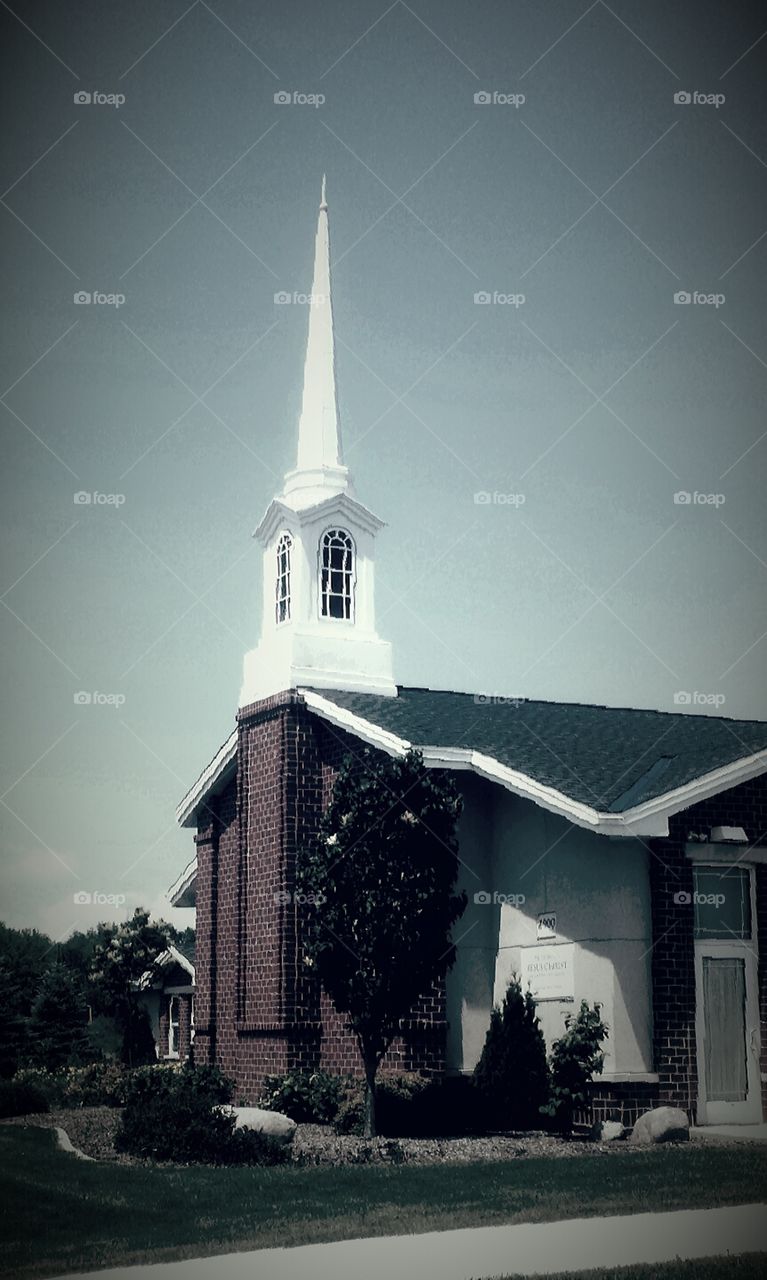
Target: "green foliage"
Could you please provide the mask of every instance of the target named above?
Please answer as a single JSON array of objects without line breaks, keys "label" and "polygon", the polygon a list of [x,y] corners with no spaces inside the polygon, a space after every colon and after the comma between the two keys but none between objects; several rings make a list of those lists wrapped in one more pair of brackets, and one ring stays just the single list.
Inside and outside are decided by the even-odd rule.
[{"label": "green foliage", "polygon": [[[167,923],[150,924],[147,912],[137,911],[131,921],[121,924],[102,923],[87,931],[75,931],[65,942],[56,942],[34,929],[15,929],[0,922],[0,1077],[10,1077],[24,1065],[55,1065],[62,1057],[67,1041],[67,1018],[73,1033],[63,1063],[70,1064],[107,1054],[122,1053],[130,1063],[155,1060],[151,1033],[134,985],[171,937],[193,942],[193,930],[177,931]],[[84,1041],[78,1029],[80,1015],[72,1011],[79,1005],[88,1006],[97,1017],[88,1024]],[[106,1019],[119,1024],[119,1039],[108,1026]],[[62,1000],[56,999],[55,990],[62,992]]]},{"label": "green foliage", "polygon": [[45,1093],[33,1084],[15,1080],[0,1080],[0,1118],[41,1113],[49,1111],[49,1106]]},{"label": "green foliage", "polygon": [[117,1019],[123,1033],[123,1060],[132,1065],[151,1062],[154,1058],[154,1047],[145,1009],[138,998],[137,983],[153,965],[159,954],[166,949],[168,941],[167,926],[151,924],[148,911],[136,909],[130,919],[105,932],[95,945],[89,975],[97,1006]]},{"label": "green foliage", "polygon": [[[432,1100],[433,1083],[428,1079],[414,1072],[395,1075],[384,1075],[376,1082],[377,1132],[389,1136],[418,1136],[431,1130]],[[364,1132],[366,1091],[364,1080],[349,1078],[344,1085],[341,1101],[334,1122],[336,1133],[362,1136]]]},{"label": "green foliage", "polygon": [[220,1105],[231,1099],[232,1085],[217,1068],[196,1068],[186,1065],[180,1070],[157,1067],[140,1069],[134,1072],[126,1094],[126,1103],[115,1141],[117,1149],[136,1156],[179,1163],[234,1164],[277,1164],[289,1159],[288,1153],[273,1139],[252,1131],[235,1129],[235,1115]]},{"label": "green foliage", "polygon": [[501,1009],[494,1008],[481,1057],[475,1069],[473,1079],[485,1107],[489,1123],[496,1129],[525,1129],[540,1125],[540,1109],[549,1101],[549,1085],[545,1041],[536,1015],[534,999],[529,991],[523,993],[519,979],[513,974]]},{"label": "green foliage", "polygon": [[28,1026],[28,1039],[31,1053],[36,1061],[52,1071],[68,1063],[80,1064],[89,1057],[89,1047],[87,1037],[87,1010],[82,982],[78,975],[61,963],[56,963],[43,974],[31,1010]]},{"label": "green foliage", "polygon": [[335,1119],[343,1096],[344,1082],[342,1078],[320,1071],[313,1072],[301,1071],[266,1077],[259,1106],[281,1112],[299,1123],[329,1124]]},{"label": "green foliage", "polygon": [[601,1074],[605,1057],[600,1046],[608,1034],[608,1028],[602,1021],[598,1005],[591,1009],[584,999],[576,1017],[571,1016],[566,1019],[564,1035],[554,1043],[550,1060],[551,1078],[551,1101],[541,1110],[555,1118],[562,1133],[569,1134],[572,1130],[574,1110],[580,1106],[585,1106],[589,1100],[588,1085],[595,1074]]},{"label": "green foliage", "polygon": [[13,1083],[34,1088],[43,1095],[48,1105],[45,1109],[78,1108],[89,1106],[121,1106],[125,1103],[128,1084],[135,1073],[115,1062],[99,1061],[80,1067],[69,1067],[54,1071],[39,1067],[22,1068],[13,1078]]},{"label": "green foliage", "polygon": [[380,1060],[398,1033],[400,1023],[418,999],[446,974],[456,957],[449,933],[465,908],[466,896],[454,892],[458,869],[456,825],[462,803],[450,775],[425,769],[420,753],[412,751],[398,760],[367,751],[343,760],[317,840],[299,859],[297,887],[309,905],[302,924],[306,964],[316,973],[337,1010],[346,1015],[360,1047],[368,1085],[368,1133],[374,1133],[374,1080]]}]

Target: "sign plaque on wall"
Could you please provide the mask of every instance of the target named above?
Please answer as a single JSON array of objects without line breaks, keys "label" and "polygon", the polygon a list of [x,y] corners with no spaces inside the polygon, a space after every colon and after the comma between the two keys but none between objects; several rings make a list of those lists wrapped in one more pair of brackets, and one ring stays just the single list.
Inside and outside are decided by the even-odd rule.
[{"label": "sign plaque on wall", "polygon": [[537,941],[542,941],[556,938],[556,923],[557,919],[556,912],[552,911],[539,913],[537,917]]},{"label": "sign plaque on wall", "polygon": [[565,1000],[572,1001],[574,997],[574,982],[573,965],[574,943],[555,945],[540,945],[521,948],[520,953],[521,982],[523,990],[529,987],[536,1001],[555,1000]]}]

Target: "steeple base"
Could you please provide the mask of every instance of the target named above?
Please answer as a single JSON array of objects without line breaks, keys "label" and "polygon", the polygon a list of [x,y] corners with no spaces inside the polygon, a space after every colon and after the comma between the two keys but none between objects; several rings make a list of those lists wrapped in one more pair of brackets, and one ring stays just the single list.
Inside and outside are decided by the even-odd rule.
[{"label": "steeple base", "polygon": [[291,629],[289,636],[282,628],[264,639],[259,645],[244,656],[243,683],[239,703],[241,707],[287,689],[301,687],[331,689],[340,691],[373,693],[391,697],[397,696],[397,687],[393,680],[391,644],[374,636],[365,638],[358,635],[340,636],[334,628],[334,634],[323,634],[324,628],[314,630],[309,628]]}]

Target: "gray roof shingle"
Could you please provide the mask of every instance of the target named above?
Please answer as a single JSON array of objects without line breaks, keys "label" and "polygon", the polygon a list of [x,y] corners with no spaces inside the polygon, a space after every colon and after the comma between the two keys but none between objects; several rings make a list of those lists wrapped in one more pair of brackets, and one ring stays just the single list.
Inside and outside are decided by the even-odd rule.
[{"label": "gray roof shingle", "polygon": [[484,754],[594,809],[618,813],[664,794],[718,768],[767,748],[767,723],[649,710],[522,700],[482,700],[482,696],[467,693],[400,687],[398,697],[321,690],[323,698],[418,746],[469,748]]}]

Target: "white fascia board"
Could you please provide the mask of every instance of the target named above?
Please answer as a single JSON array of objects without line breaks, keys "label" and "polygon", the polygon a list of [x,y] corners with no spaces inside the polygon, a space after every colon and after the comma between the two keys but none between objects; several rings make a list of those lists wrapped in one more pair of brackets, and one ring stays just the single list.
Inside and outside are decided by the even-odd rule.
[{"label": "white fascia board", "polygon": [[173,944],[169,944],[167,948],[157,957],[152,968],[145,971],[137,981],[136,986],[139,990],[146,989],[157,977],[157,969],[176,963],[188,973],[194,984],[195,978],[195,967]]},{"label": "white fascia board", "polygon": [[196,878],[197,872],[197,859],[196,855],[185,868],[174,884],[167,891],[166,896],[173,907],[177,906],[180,899],[186,894],[193,884]]},{"label": "white fascia board", "polygon": [[238,736],[237,729],[235,729],[183,799],[176,810],[176,820],[180,826],[194,825],[194,817],[196,809],[234,761],[236,757]]},{"label": "white fascia board", "polygon": [[[614,815],[602,815],[527,776],[500,763],[496,760],[472,749],[417,745],[428,767],[470,770],[524,797],[589,829],[599,829],[600,820]],[[301,688],[300,692],[310,709],[337,726],[392,755],[404,755],[414,744],[387,731],[310,690]]]},{"label": "white fascia board", "polygon": [[368,533],[375,534],[385,527],[385,523],[360,502],[350,497],[347,492],[332,494],[318,503],[313,503],[306,507],[295,507],[280,497],[273,499],[252,536],[266,545],[281,525],[302,525],[319,518],[337,515],[347,517],[361,526]]},{"label": "white fascia board", "polygon": [[473,749],[416,745],[387,731],[310,690],[300,689],[301,694],[309,708],[330,722],[391,755],[402,755],[414,745],[421,751],[428,766],[455,769],[468,769],[494,782],[579,826],[601,835],[625,837],[667,837],[669,816],[717,793],[726,790],[767,770],[767,750],[736,761],[693,780],[685,785],[623,812],[601,811],[577,801],[552,788]]},{"label": "white fascia board", "polygon": [[326,699],[312,689],[300,688],[298,691],[308,707],[329,722],[393,756],[403,756],[412,746],[410,742],[391,733]]},{"label": "white fascia board", "polygon": [[761,750],[696,778],[682,786],[626,811],[622,816],[625,821],[643,822],[661,815],[667,817],[762,774],[767,770],[767,750]]},{"label": "white fascia board", "polygon": [[194,982],[195,978],[195,967],[190,960],[181,953],[174,944],[169,944],[167,950],[163,953],[163,957],[168,957],[162,960],[164,964],[175,962],[189,974]]}]

